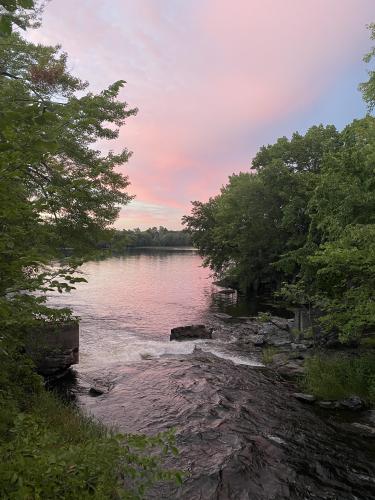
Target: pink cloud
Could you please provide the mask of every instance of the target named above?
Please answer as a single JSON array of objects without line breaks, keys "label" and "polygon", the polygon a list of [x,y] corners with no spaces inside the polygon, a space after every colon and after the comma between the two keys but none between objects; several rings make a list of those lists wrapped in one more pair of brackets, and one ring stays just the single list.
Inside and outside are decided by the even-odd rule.
[{"label": "pink cloud", "polygon": [[[106,0],[56,1],[47,6],[43,28],[31,36],[36,39],[62,44],[70,55],[74,72],[87,79],[98,89],[122,77],[128,82],[122,96],[130,105],[140,107],[139,115],[131,119],[121,132],[118,147],[125,145],[135,154],[124,168],[132,183],[131,192],[137,194],[137,200],[175,209],[172,213],[176,216],[189,210],[189,200],[204,199],[216,194],[228,175],[248,168],[251,157],[266,139],[259,138],[259,130],[266,130],[276,123],[312,109],[317,100],[345,70],[360,60],[369,45],[365,25],[373,19],[373,0],[286,0],[279,2],[273,0],[206,0],[186,2],[167,0]],[[152,222],[151,211],[138,212],[139,223]],[[157,218],[164,218],[174,225],[179,223],[160,211]],[[136,224],[137,214],[134,209],[131,213],[132,221]]]}]

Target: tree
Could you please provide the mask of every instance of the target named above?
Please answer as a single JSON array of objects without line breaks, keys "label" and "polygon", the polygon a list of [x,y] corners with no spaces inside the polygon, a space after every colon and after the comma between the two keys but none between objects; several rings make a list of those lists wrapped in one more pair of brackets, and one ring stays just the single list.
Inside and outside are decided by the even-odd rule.
[{"label": "tree", "polygon": [[[363,98],[366,103],[368,107],[369,112],[373,111],[375,104],[375,71],[370,69],[368,72],[369,78],[367,82],[364,82],[359,85],[359,89],[362,91]],[[364,61],[369,64],[375,57],[375,46],[373,46],[369,52],[364,57]],[[371,23],[368,27],[370,32],[370,36],[371,40],[375,41],[375,23]]]},{"label": "tree", "polygon": [[342,131],[342,147],[325,158],[316,188],[309,203],[309,213],[311,218],[310,233],[302,254],[299,287],[315,306],[323,311],[322,323],[327,331],[336,331],[344,341],[356,338],[375,327],[375,179],[375,119],[369,116],[361,120],[356,120]]},{"label": "tree", "polygon": [[309,128],[305,136],[295,133],[290,141],[283,137],[273,145],[261,148],[251,164],[255,172],[230,176],[228,185],[221,189],[221,194],[205,203],[194,202],[192,214],[183,218],[193,239],[204,258],[204,262],[220,277],[225,277],[245,292],[277,289],[282,279],[293,280],[297,274],[300,266],[296,252],[305,244],[309,229],[310,220],[307,208],[308,202],[315,187],[324,156],[331,151],[335,151],[339,148],[340,136],[334,126],[321,126]]},{"label": "tree", "polygon": [[[41,297],[27,292],[44,291],[50,289],[66,290],[81,278],[74,275],[76,265],[65,260],[61,267],[47,267],[53,258],[64,258],[68,252],[74,257],[83,257],[90,252],[116,218],[121,205],[125,204],[131,199],[125,190],[128,185],[127,177],[116,171],[116,167],[124,164],[131,154],[125,149],[117,154],[111,152],[105,155],[93,147],[98,140],[110,140],[118,138],[118,129],[128,117],[136,113],[137,109],[128,109],[127,104],[116,99],[125,82],[119,81],[97,95],[87,91],[88,84],[71,75],[67,69],[67,56],[60,48],[37,45],[27,42],[17,33],[10,33],[0,39],[0,178],[1,182],[0,245],[0,317],[5,328],[35,319],[42,320],[59,316],[66,318],[69,313],[51,310],[46,307]],[[7,2],[15,7],[26,7],[26,2]]]},{"label": "tree", "polygon": [[15,26],[24,30],[28,27],[32,26],[36,27],[38,24],[38,19],[42,8],[37,6],[38,1],[32,0],[0,0],[0,36],[6,36],[11,34],[14,26]]}]

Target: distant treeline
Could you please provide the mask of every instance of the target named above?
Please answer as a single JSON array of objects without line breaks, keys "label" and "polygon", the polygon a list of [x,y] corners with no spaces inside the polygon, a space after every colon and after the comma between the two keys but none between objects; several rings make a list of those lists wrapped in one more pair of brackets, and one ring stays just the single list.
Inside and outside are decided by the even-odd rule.
[{"label": "distant treeline", "polygon": [[131,230],[115,230],[112,235],[107,247],[113,251],[120,252],[127,248],[132,247],[175,247],[192,246],[192,240],[190,234],[185,231],[180,231],[168,230],[167,228],[160,226],[159,228],[155,227],[142,231],[138,228]]}]

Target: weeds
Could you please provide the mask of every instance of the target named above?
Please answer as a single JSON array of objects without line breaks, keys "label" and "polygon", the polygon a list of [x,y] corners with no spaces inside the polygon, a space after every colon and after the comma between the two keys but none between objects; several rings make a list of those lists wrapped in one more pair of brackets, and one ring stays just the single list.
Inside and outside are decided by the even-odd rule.
[{"label": "weeds", "polygon": [[271,364],[274,356],[275,355],[279,352],[277,348],[272,346],[271,346],[264,348],[262,351],[262,362],[267,365],[267,364]]},{"label": "weeds", "polygon": [[311,392],[320,399],[333,400],[345,398],[356,394],[369,403],[375,404],[375,354],[368,354],[361,357],[353,358],[341,355],[329,356],[318,355],[306,360],[305,365],[305,375],[304,384],[307,391]]}]

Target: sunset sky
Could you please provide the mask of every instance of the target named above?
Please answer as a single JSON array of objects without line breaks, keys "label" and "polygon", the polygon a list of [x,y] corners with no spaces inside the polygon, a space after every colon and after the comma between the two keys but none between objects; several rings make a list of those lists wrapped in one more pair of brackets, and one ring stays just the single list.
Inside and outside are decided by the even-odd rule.
[{"label": "sunset sky", "polygon": [[361,58],[371,45],[365,25],[375,20],[375,0],[52,0],[46,8],[41,29],[31,34],[30,38],[50,44],[60,43],[69,54],[71,71],[89,81],[93,90],[99,90],[120,78],[128,81],[121,95],[131,107],[139,107],[138,116],[130,118],[114,148],[128,147],[134,154],[124,169],[131,181],[130,191],[137,199],[122,210],[117,228],[160,226],[179,229],[181,216],[189,211],[191,200],[205,200],[218,192],[230,173],[249,170],[251,158],[260,147],[297,130],[303,133],[310,125],[333,123],[340,128],[366,111],[356,86],[366,78],[366,67]]}]

